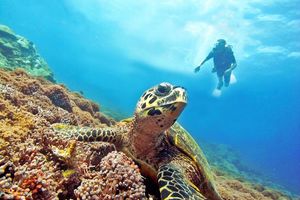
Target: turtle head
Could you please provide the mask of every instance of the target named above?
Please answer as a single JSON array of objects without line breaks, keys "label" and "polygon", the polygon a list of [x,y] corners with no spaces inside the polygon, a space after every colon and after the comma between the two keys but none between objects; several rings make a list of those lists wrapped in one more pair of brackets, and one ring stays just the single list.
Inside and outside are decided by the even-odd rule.
[{"label": "turtle head", "polygon": [[179,116],[187,103],[187,95],[186,90],[182,87],[178,86],[174,86],[169,83],[164,82],[151,88],[144,92],[137,104],[135,115],[135,120],[136,124],[140,130],[148,130],[154,133],[160,133],[165,130],[172,126]]}]

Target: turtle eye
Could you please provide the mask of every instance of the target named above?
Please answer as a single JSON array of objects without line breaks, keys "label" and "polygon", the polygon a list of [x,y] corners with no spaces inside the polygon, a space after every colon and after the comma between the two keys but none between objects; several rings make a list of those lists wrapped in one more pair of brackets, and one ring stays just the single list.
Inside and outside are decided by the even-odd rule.
[{"label": "turtle eye", "polygon": [[170,90],[171,90],[171,86],[169,84],[165,83],[162,83],[158,85],[156,89],[155,94],[159,96],[163,96],[169,94]]}]

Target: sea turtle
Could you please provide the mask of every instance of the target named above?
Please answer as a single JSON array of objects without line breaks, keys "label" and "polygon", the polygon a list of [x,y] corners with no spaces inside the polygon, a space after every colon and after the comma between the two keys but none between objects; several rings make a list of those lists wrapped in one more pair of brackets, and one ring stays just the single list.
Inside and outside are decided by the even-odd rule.
[{"label": "sea turtle", "polygon": [[141,97],[137,104],[134,116],[131,120],[125,120],[112,127],[100,128],[80,127],[76,127],[65,125],[58,125],[54,127],[58,134],[66,138],[74,138],[80,141],[102,141],[114,143],[117,149],[124,152],[136,162],[141,168],[142,174],[150,178],[158,184],[160,193],[161,199],[165,200],[169,199],[222,200],[215,187],[209,166],[205,157],[200,148],[188,132],[176,122],[177,119],[187,103],[187,97],[186,90],[182,87],[178,86],[174,86],[168,83],[162,83],[147,90]]}]

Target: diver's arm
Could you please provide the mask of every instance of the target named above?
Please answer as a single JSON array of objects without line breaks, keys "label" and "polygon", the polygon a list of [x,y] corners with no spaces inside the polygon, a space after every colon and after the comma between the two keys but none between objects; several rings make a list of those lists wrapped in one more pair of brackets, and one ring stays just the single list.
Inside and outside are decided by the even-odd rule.
[{"label": "diver's arm", "polygon": [[232,63],[230,69],[231,67],[231,70],[235,69],[237,66],[236,60],[234,55],[232,51]]},{"label": "diver's arm", "polygon": [[195,68],[194,71],[196,74],[200,69],[200,68],[207,60],[206,59],[202,61],[200,65]]},{"label": "diver's arm", "polygon": [[235,69],[237,66],[236,60],[234,55],[230,47],[231,55],[231,64],[229,68],[225,71],[226,72],[224,73],[229,72]]},{"label": "diver's arm", "polygon": [[235,62],[233,63],[232,63],[230,67],[225,71],[225,74],[230,72],[234,70],[237,66],[237,63]]},{"label": "diver's arm", "polygon": [[203,60],[199,66],[201,66],[208,60],[210,60],[206,58],[206,59]]},{"label": "diver's arm", "polygon": [[231,64],[230,70],[234,70],[237,66],[237,63],[235,62]]},{"label": "diver's arm", "polygon": [[197,73],[200,69],[201,66],[207,61],[213,57],[213,51],[211,51],[207,57],[203,60],[199,66],[194,69],[194,72]]}]

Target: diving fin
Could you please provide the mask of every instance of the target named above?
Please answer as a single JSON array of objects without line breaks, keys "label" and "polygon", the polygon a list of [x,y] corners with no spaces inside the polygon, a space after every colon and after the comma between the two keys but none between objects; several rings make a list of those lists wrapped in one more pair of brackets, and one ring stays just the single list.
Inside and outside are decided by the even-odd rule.
[{"label": "diving fin", "polygon": [[230,84],[234,84],[238,81],[237,80],[234,74],[233,73],[232,71],[230,78]]},{"label": "diving fin", "polygon": [[222,91],[218,89],[214,89],[214,91],[212,93],[213,96],[217,98],[221,96],[222,95]]}]

